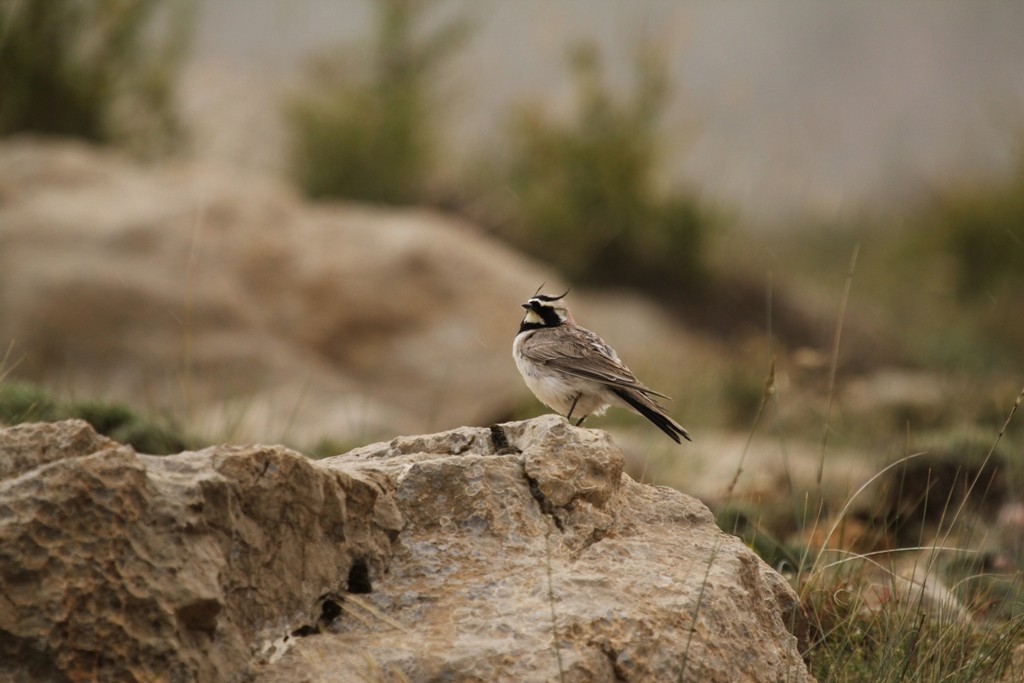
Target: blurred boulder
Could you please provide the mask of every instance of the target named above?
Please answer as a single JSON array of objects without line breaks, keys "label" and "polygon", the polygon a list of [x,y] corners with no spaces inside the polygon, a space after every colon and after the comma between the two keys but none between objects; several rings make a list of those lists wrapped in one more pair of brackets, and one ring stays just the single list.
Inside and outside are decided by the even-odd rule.
[{"label": "blurred boulder", "polygon": [[310,205],[277,179],[219,166],[185,163],[143,168],[113,153],[77,143],[21,139],[0,143],[0,343],[7,350],[11,375],[68,392],[126,402],[138,408],[172,412],[200,434],[277,441],[329,437],[338,442],[365,443],[367,437],[418,432],[441,426],[485,423],[508,416],[526,395],[509,355],[520,314],[519,303],[551,276],[539,266],[461,221],[425,210],[396,210],[341,203]]},{"label": "blurred boulder", "polygon": [[958,403],[953,408],[951,398],[957,394],[948,380],[938,373],[890,367],[882,367],[870,373],[851,379],[843,391],[842,402],[847,411],[864,419],[872,418],[890,423],[896,428],[904,428],[908,425],[933,425],[949,419],[956,409],[963,409]]}]

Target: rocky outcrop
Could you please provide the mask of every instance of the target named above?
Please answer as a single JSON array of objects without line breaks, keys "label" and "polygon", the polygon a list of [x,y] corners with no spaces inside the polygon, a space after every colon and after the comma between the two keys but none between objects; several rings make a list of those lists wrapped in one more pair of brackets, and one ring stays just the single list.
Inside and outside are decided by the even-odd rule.
[{"label": "rocky outcrop", "polygon": [[82,421],[53,424],[27,424],[0,431],[0,614],[0,681],[227,681],[240,678],[259,644],[285,634],[319,614],[318,597],[344,589],[355,566],[380,571],[387,566],[391,543],[402,524],[393,500],[371,476],[316,467],[309,459],[280,447],[224,447],[163,458],[135,454],[131,449],[99,437]]},{"label": "rocky outcrop", "polygon": [[809,681],[799,642],[806,629],[796,597],[784,580],[734,538],[720,532],[703,504],[674,490],[638,484],[622,473],[622,454],[604,432],[570,427],[561,417],[393,439],[317,463],[281,447],[225,446],[164,457],[145,456],[98,436],[83,422],[23,425],[0,431],[0,680],[333,681],[339,680],[562,681]]}]

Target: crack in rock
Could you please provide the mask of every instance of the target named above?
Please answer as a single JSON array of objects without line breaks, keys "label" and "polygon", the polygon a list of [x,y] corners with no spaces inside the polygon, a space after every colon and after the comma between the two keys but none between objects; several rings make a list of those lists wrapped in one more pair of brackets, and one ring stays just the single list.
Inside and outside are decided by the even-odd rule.
[{"label": "crack in rock", "polygon": [[343,597],[333,593],[326,593],[316,600],[320,603],[320,613],[315,623],[305,624],[291,631],[291,636],[299,638],[320,634],[331,627],[343,611],[341,605],[344,601]]},{"label": "crack in rock", "polygon": [[501,425],[496,424],[489,427],[491,442],[495,455],[504,455],[519,454],[523,451],[509,443],[505,430]]},{"label": "crack in rock", "polygon": [[531,495],[536,500],[539,505],[541,512],[551,517],[559,531],[564,531],[563,520],[555,514],[555,508],[549,499],[545,496],[540,487],[538,480],[530,476],[527,472],[524,461],[523,468],[523,474],[528,484]]},{"label": "crack in rock", "polygon": [[610,643],[606,642],[600,645],[600,649],[603,654],[608,660],[613,672],[616,682],[625,682],[629,680],[627,673],[618,660],[620,654],[614,649]]}]

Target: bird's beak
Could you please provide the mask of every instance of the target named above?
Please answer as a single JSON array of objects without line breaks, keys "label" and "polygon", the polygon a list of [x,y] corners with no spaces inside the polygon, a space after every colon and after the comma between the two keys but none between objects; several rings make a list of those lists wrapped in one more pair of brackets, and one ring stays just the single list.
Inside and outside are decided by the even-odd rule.
[{"label": "bird's beak", "polygon": [[533,310],[533,305],[529,302],[521,304],[522,308],[529,310]]}]

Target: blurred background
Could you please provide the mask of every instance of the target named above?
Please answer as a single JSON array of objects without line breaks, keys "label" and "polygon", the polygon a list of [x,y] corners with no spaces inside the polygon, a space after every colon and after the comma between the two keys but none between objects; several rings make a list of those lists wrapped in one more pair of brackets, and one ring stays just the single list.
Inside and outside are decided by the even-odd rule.
[{"label": "blurred background", "polygon": [[[1020,424],[1001,432],[1024,378],[1024,10],[1020,3],[675,2],[326,0],[122,0],[118,2],[0,0],[0,418],[7,423],[78,415],[145,452],[170,452],[229,439],[285,442],[317,457],[393,436],[522,418],[543,412],[516,374],[510,353],[522,302],[538,288],[573,290],[568,299],[578,320],[608,339],[643,381],[675,397],[671,410],[696,441],[680,449],[638,417],[617,412],[587,425],[609,429],[627,453],[631,475],[698,495],[770,561],[799,565],[799,549],[830,542],[809,536],[807,516],[852,524],[846,543],[875,548],[936,532],[951,501],[982,498],[972,513],[993,535],[973,544],[1018,568],[1024,531]],[[845,508],[853,493],[887,465],[920,451],[929,454],[901,462]]]},{"label": "blurred background", "polygon": [[[511,114],[525,105],[542,106],[550,116],[570,117],[579,111],[569,52],[584,43],[599,52],[606,87],[624,98],[646,78],[637,66],[638,51],[649,50],[666,90],[658,112],[659,176],[705,194],[742,214],[744,225],[786,227],[794,218],[831,217],[913,201],[935,184],[973,179],[988,181],[1013,173],[1019,161],[1024,48],[1019,38],[1022,10],[1013,3],[973,3],[969,6],[929,7],[927,3],[882,3],[832,7],[809,1],[592,3],[585,0],[437,4],[419,20],[421,35],[453,19],[469,24],[439,59],[433,77],[435,132],[444,136],[444,168],[463,163],[491,148]],[[350,67],[369,68],[375,16],[372,3],[256,0],[219,0],[202,3],[183,83],[184,105],[201,117],[203,154],[279,169],[286,151],[281,144],[254,146],[233,140],[226,120],[268,130],[279,113],[272,101],[259,108],[254,100],[294,88],[315,52],[348,56]],[[236,97],[246,85],[252,89],[246,98]]]},{"label": "blurred background", "polygon": [[822,5],[810,2],[483,2],[209,0],[93,2],[4,0],[0,14],[0,231],[3,290],[0,318],[8,422],[61,411],[122,411],[110,424],[161,423],[171,447],[227,439],[283,440],[318,454],[393,435],[524,417],[543,412],[515,374],[509,353],[521,300],[540,286],[569,287],[577,317],[617,346],[643,380],[675,396],[673,412],[699,437],[682,456],[634,417],[612,415],[598,425],[621,431],[636,466],[709,499],[721,489],[723,473],[702,459],[734,469],[748,435],[764,436],[763,458],[780,462],[780,441],[760,421],[766,414],[816,462],[829,449],[898,456],[937,434],[997,433],[1024,374],[1024,40],[1024,9],[1012,3]]}]

